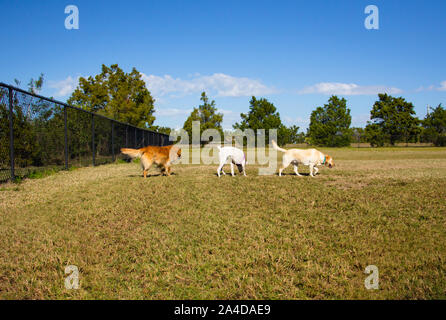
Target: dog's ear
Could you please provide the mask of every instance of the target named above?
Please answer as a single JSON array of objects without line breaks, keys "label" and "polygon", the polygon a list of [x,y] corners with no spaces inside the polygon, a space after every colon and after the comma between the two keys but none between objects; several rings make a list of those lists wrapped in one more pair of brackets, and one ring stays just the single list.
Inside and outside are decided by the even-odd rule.
[{"label": "dog's ear", "polygon": [[334,167],[334,165],[333,158],[327,155],[326,158],[326,165],[330,168]]}]

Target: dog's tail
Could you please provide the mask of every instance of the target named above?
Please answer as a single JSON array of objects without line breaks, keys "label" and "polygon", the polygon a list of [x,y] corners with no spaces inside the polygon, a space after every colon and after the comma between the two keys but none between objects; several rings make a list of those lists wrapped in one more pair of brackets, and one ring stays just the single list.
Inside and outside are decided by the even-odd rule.
[{"label": "dog's tail", "polygon": [[279,151],[283,152],[287,152],[288,151],[284,149],[279,147],[273,139],[272,142],[273,148]]},{"label": "dog's tail", "polygon": [[140,158],[143,154],[144,153],[143,149],[137,149],[125,148],[121,148],[121,153],[125,154],[132,158]]}]

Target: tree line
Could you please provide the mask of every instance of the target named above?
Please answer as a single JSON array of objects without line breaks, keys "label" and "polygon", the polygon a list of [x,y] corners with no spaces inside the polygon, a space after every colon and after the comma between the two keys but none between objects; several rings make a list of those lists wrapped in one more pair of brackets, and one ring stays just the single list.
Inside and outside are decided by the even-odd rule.
[{"label": "tree line", "polygon": [[[240,113],[241,121],[233,125],[233,129],[247,130],[252,129],[258,138],[258,130],[265,129],[265,143],[269,142],[268,129],[277,129],[278,144],[296,144],[306,142],[312,145],[331,147],[338,147],[349,146],[354,142],[367,142],[373,147],[381,147],[385,145],[394,145],[399,142],[427,142],[432,143],[436,146],[446,146],[446,111],[440,104],[436,108],[432,108],[423,120],[416,118],[413,104],[400,97],[393,97],[387,94],[378,94],[378,100],[374,104],[370,113],[370,118],[365,128],[352,128],[350,110],[347,106],[347,100],[334,95],[330,97],[327,104],[312,111],[310,118],[310,124],[306,134],[299,132],[299,127],[295,126],[286,127],[282,122],[279,113],[274,105],[265,98],[252,97],[248,113]],[[201,125],[201,133],[208,128],[216,129],[222,134],[222,128],[223,114],[219,113],[213,100],[210,102],[204,91],[201,96],[202,105],[194,109],[185,122],[183,128],[192,137],[192,121],[199,121]]]},{"label": "tree line", "polygon": [[446,146],[446,111],[440,104],[435,108],[431,108],[429,112],[424,119],[419,119],[415,116],[414,105],[401,97],[393,97],[387,94],[378,94],[378,99],[374,104],[370,112],[370,119],[364,128],[351,128],[351,118],[346,99],[332,96],[323,107],[319,107],[311,113],[310,123],[307,135],[308,140],[311,144],[323,146],[336,147],[348,146],[353,142],[367,142],[373,147],[392,146],[400,142],[408,143],[427,142],[432,143],[436,146]]},{"label": "tree line", "polygon": [[[234,124],[232,128],[241,130],[252,129],[259,139],[259,130],[265,129],[265,144],[269,142],[268,129],[277,129],[277,137],[279,145],[306,143],[317,146],[337,147],[348,146],[352,143],[359,142],[370,143],[374,148],[404,142],[428,142],[438,146],[446,146],[446,110],[440,105],[431,109],[424,119],[417,119],[413,104],[400,97],[380,93],[370,112],[370,119],[364,129],[351,127],[351,116],[346,99],[334,95],[329,98],[326,104],[318,107],[311,113],[309,126],[306,132],[299,132],[300,128],[294,125],[288,127],[284,125],[277,109],[274,104],[266,99],[253,96],[249,102],[249,111],[240,114],[240,121]],[[127,74],[116,64],[109,66],[102,65],[101,73],[85,78],[81,77],[77,86],[67,101],[68,104],[136,126],[167,134],[171,132],[171,128],[155,125],[155,100],[147,88],[141,74],[134,68]],[[42,145],[57,145],[60,150],[63,116],[62,109],[39,102],[31,105],[34,116],[30,122],[29,110],[18,108],[14,115],[14,131],[17,136],[15,140],[18,155],[23,154],[23,165],[38,165],[46,161],[43,155],[53,154],[59,163],[63,158],[60,152],[46,152]],[[215,129],[223,135],[223,114],[219,112],[215,102],[202,92],[199,106],[194,108],[183,124],[183,129],[192,137],[192,121],[200,121],[201,134],[205,129]],[[90,126],[88,119],[79,119],[69,116],[70,127],[77,139],[71,143],[78,145],[72,149],[79,157],[90,152],[89,139]],[[7,117],[6,106],[0,105],[1,126],[6,130],[1,130],[5,135],[0,137],[0,141],[5,150],[8,143],[7,131]],[[32,79],[28,84],[28,90],[34,93],[43,86],[43,74],[36,80]],[[110,131],[106,124],[97,123],[98,129],[104,127],[102,131],[107,135]],[[103,144],[98,142],[98,150],[103,145],[104,153],[107,153],[106,136]],[[18,102],[14,96],[14,104]]]},{"label": "tree line", "polygon": [[[366,142],[375,147],[394,145],[399,142],[430,142],[437,146],[446,146],[446,110],[440,105],[421,120],[416,117],[413,104],[400,97],[395,97],[385,94],[379,94],[378,99],[374,104],[370,113],[370,119],[364,128],[352,128],[350,111],[346,99],[333,95],[324,106],[317,107],[311,114],[309,126],[306,133],[299,131],[300,127],[293,125],[288,127],[284,125],[275,105],[266,99],[253,96],[249,102],[249,112],[240,114],[241,120],[233,125],[233,129],[252,129],[257,136],[259,130],[264,129],[266,133],[265,142],[269,142],[268,129],[277,129],[279,145],[305,143],[313,145],[335,147],[349,146],[353,142]],[[141,78],[141,75],[134,67],[130,73],[126,73],[115,63],[109,67],[102,65],[102,72],[94,77],[80,78],[78,86],[68,100],[69,104],[98,113],[103,114],[111,118],[134,125],[169,134],[170,128],[154,125],[155,117],[154,99]],[[183,129],[192,137],[192,121],[200,121],[200,133],[207,129],[215,129],[223,135],[223,114],[218,111],[214,100],[210,100],[206,93],[202,92],[200,105],[194,108],[183,124]]]}]

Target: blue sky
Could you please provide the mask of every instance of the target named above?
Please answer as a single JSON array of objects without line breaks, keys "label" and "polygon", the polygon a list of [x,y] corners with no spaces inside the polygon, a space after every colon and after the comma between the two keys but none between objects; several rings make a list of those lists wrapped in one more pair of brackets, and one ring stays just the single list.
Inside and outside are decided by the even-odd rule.
[{"label": "blue sky", "polygon": [[[381,1],[258,1],[74,1],[0,1],[1,48],[0,53],[0,81],[12,84],[15,77],[21,81],[24,88],[31,77],[36,78],[43,71],[46,81],[41,93],[65,101],[77,83],[78,77],[94,75],[100,72],[101,65],[117,63],[127,72],[133,67],[141,72],[156,101],[156,124],[176,128],[181,127],[191,109],[198,106],[201,91],[205,90],[224,114],[224,127],[228,128],[239,119],[240,112],[248,112],[250,96],[265,97],[275,104],[285,124],[294,124],[306,129],[311,111],[326,102],[332,93],[346,98],[353,117],[352,126],[365,126],[378,92],[388,92],[413,102],[418,116],[424,118],[427,106],[446,105],[446,65],[445,60],[446,36],[446,1],[391,0]],[[379,8],[379,30],[368,30],[364,27],[365,7],[372,4]],[[79,8],[79,30],[65,30],[65,7],[72,4]]]}]

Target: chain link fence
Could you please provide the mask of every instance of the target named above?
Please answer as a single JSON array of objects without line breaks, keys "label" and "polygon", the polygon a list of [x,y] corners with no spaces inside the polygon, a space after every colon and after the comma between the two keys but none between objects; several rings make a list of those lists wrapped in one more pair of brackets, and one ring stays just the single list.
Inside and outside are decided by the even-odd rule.
[{"label": "chain link fence", "polygon": [[0,86],[0,181],[4,181],[9,179],[11,171],[10,150],[9,145],[10,137],[9,114],[9,89]]},{"label": "chain link fence", "polygon": [[171,144],[168,135],[155,132],[140,128],[80,109],[73,107],[61,102],[27,92],[21,89],[0,83],[0,182],[26,177],[43,170],[60,170],[75,166],[99,165],[113,162],[119,158],[125,158],[120,153],[121,147],[138,148],[148,145],[162,146]]}]

